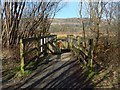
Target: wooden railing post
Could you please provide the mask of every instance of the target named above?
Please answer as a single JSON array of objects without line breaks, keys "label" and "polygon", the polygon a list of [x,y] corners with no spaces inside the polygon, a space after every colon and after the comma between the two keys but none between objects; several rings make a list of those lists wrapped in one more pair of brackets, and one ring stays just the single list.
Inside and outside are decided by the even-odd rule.
[{"label": "wooden railing post", "polygon": [[93,64],[92,66],[93,62],[93,46],[94,48],[93,43],[93,39],[89,39],[89,45],[88,58],[88,67],[89,65],[92,70]]},{"label": "wooden railing post", "polygon": [[53,35],[51,38],[51,43],[56,46],[54,47],[52,47],[54,52],[56,52],[57,51],[55,47],[58,47],[57,46],[56,39],[55,42],[53,41],[54,37]]},{"label": "wooden railing post", "polygon": [[82,50],[81,49],[81,46],[80,41],[81,43],[80,36],[77,36],[76,38],[78,42],[78,49]]},{"label": "wooden railing post", "polygon": [[79,44],[80,50],[84,51],[83,50],[83,43],[81,37],[79,40]]},{"label": "wooden railing post", "polygon": [[37,57],[39,60],[39,55],[41,51],[40,50],[40,39],[38,37],[37,44]]},{"label": "wooden railing post", "polygon": [[47,55],[47,41],[46,43],[47,37],[45,37],[44,40],[44,45],[45,43],[44,48],[44,55]]},{"label": "wooden railing post", "polygon": [[43,52],[45,52],[44,49],[45,51],[44,46],[44,38],[42,38],[42,43],[43,47],[41,48],[43,48]]},{"label": "wooden railing post", "polygon": [[60,53],[61,53],[61,46],[62,42],[61,41],[57,41],[57,35],[54,36],[54,37],[56,45],[56,46],[55,50],[56,48],[55,52]]},{"label": "wooden railing post", "polygon": [[79,47],[79,36],[76,36],[77,46],[78,49]]},{"label": "wooden railing post", "polygon": [[67,48],[70,49],[70,39],[68,34],[67,37],[67,44],[68,42]]},{"label": "wooden railing post", "polygon": [[24,63],[23,50],[23,45],[22,38],[20,38],[20,62],[21,60],[20,66],[20,70],[23,75],[24,73]]},{"label": "wooden railing post", "polygon": [[70,36],[70,48],[74,47],[73,46],[72,44],[73,42],[73,37],[75,36],[71,35]]},{"label": "wooden railing post", "polygon": [[[50,48],[50,44],[48,43],[47,46],[48,44],[48,49],[49,49]],[[48,42],[50,41],[50,37],[48,37]],[[51,52],[48,50],[48,52],[49,53]]]},{"label": "wooden railing post", "polygon": [[48,54],[49,53],[47,48],[49,48],[49,43],[48,45],[49,37],[46,37],[46,53]]},{"label": "wooden railing post", "polygon": [[[44,39],[40,38],[40,45],[43,45],[43,40]],[[43,47],[41,47],[41,52],[43,52]]]}]

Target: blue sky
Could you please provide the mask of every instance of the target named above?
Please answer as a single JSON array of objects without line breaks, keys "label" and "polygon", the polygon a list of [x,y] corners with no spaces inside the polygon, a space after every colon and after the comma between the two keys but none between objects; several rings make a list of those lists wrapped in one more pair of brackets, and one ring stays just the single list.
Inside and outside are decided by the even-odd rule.
[{"label": "blue sky", "polygon": [[72,18],[79,17],[79,2],[67,2],[67,4],[58,12],[57,13],[55,17],[56,18]]}]

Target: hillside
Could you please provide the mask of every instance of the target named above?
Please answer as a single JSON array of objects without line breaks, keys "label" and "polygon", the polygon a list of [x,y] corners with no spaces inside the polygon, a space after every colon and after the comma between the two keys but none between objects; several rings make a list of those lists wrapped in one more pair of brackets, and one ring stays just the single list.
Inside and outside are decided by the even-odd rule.
[{"label": "hillside", "polygon": [[81,34],[82,32],[82,27],[83,29],[81,21],[84,21],[85,28],[88,32],[88,27],[86,26],[89,26],[89,19],[87,18],[82,19],[84,18],[80,19],[82,18],[55,18],[52,23],[50,29],[50,33],[56,33],[54,34],[59,33],[64,33],[71,34],[69,33],[76,34]]},{"label": "hillside", "polygon": [[82,18],[55,18],[52,23],[52,25],[54,25],[59,24],[57,25],[63,24],[76,25],[82,25],[80,23],[83,19],[85,22],[89,20],[88,18],[80,19]]},{"label": "hillside", "polygon": [[82,29],[81,26],[82,28],[80,21],[83,19],[73,18],[55,18],[52,23],[51,25],[50,32],[53,33],[59,33],[60,32],[61,33],[66,32],[67,33],[71,32],[74,33],[72,32],[77,32],[81,30]]}]

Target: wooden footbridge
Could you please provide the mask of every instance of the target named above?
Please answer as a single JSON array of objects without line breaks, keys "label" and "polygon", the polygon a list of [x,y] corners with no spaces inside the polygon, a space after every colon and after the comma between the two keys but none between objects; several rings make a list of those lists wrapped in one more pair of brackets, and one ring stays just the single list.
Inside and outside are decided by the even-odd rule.
[{"label": "wooden footbridge", "polygon": [[83,42],[81,38],[81,37],[78,36],[76,37],[72,35],[68,35],[67,37],[63,38],[57,38],[57,35],[52,35],[48,36],[43,36],[35,38],[20,39],[20,52],[21,66],[21,70],[24,74],[24,69],[26,69],[30,68],[30,65],[34,67],[34,71],[30,77],[23,83],[18,87],[16,87],[16,89],[21,88],[27,89],[40,88],[81,88],[91,87],[92,86],[91,81],[91,79],[93,75],[89,75],[89,73],[88,71],[92,70],[93,64],[93,39],[90,39],[89,38],[86,49],[83,45]]}]

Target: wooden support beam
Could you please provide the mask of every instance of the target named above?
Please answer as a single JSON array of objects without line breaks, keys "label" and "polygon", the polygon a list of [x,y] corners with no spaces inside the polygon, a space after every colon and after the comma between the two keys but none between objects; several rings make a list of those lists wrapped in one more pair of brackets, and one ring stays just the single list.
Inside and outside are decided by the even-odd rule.
[{"label": "wooden support beam", "polygon": [[40,40],[38,38],[37,43],[37,56],[39,60],[40,48]]},{"label": "wooden support beam", "polygon": [[75,36],[71,35],[67,35],[68,41],[68,49],[71,49],[72,47],[73,37]]},{"label": "wooden support beam", "polygon": [[47,45],[46,38],[44,38],[44,48],[43,46],[44,50],[44,55],[45,55],[49,54],[47,52]]},{"label": "wooden support beam", "polygon": [[20,38],[20,62],[21,60],[20,66],[20,70],[23,75],[24,73],[24,63],[23,50],[23,45],[22,38]]},{"label": "wooden support beam", "polygon": [[89,65],[92,70],[93,64],[93,50],[94,48],[93,43],[93,39],[89,39],[89,45],[88,58],[88,67]]}]

